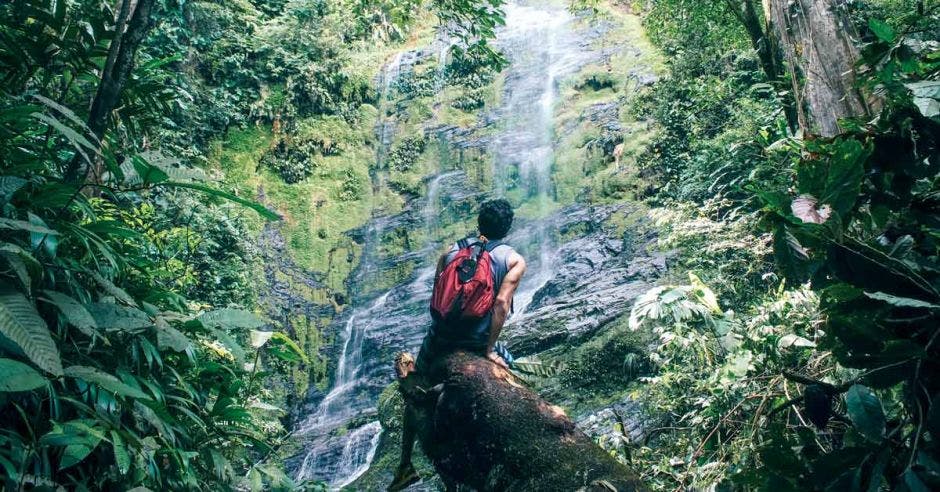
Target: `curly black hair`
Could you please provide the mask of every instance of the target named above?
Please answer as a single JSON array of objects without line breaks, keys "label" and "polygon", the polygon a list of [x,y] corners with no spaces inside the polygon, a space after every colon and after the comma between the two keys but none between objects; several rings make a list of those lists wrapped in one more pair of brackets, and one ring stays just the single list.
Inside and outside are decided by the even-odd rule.
[{"label": "curly black hair", "polygon": [[491,240],[499,240],[505,237],[510,230],[514,217],[514,213],[510,204],[506,199],[494,199],[482,203],[478,218],[478,225],[480,234]]}]

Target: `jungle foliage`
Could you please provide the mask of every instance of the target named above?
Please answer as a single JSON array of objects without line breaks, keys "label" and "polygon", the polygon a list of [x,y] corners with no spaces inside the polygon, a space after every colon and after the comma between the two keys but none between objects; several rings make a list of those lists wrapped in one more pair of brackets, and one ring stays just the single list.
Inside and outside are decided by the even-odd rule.
[{"label": "jungle foliage", "polygon": [[858,92],[867,95],[877,114],[841,120],[842,134],[827,139],[787,124],[788,85],[797,88],[802,81],[770,80],[733,8],[742,2],[724,2],[728,9],[680,0],[653,1],[645,16],[650,34],[669,57],[669,74],[643,98],[637,112],[655,117],[662,131],[644,158],[643,173],[663,185],[649,199],[666,207],[656,212],[664,247],[688,248],[679,265],[693,272],[690,282],[656,288],[636,303],[631,321],[636,329],[652,329],[659,339],[652,357],[656,368],[640,391],[661,422],[629,457],[657,488],[718,487],[799,490],[930,490],[940,485],[938,366],[938,238],[940,155],[938,13],[919,2],[836,2],[859,33]]},{"label": "jungle foliage", "polygon": [[[406,39],[417,20],[432,8],[477,52],[499,59],[484,39],[500,21],[497,3],[249,0],[245,1],[103,0],[30,0],[0,4],[0,155],[0,474],[5,490],[99,489],[294,489],[320,485],[292,483],[275,457],[285,433],[285,379],[303,373],[310,360],[288,328],[258,315],[256,280],[262,267],[250,232],[257,219],[278,220],[278,213],[223,188],[202,169],[212,143],[231,129],[250,124],[268,124],[278,137],[263,161],[290,183],[304,179],[317,165],[316,159],[348,151],[330,129],[360,127],[361,108],[377,102],[370,65],[356,60],[358,49]],[[367,183],[348,169],[342,176],[338,200],[360,200]]]},{"label": "jungle foliage", "polygon": [[278,409],[263,383],[270,371],[307,361],[292,339],[252,312],[253,295],[247,287],[252,265],[251,248],[230,239],[245,233],[239,217],[224,201],[252,209],[271,220],[278,216],[260,205],[216,189],[199,170],[148,145],[179,97],[165,81],[167,60],[138,53],[136,69],[123,87],[116,85],[117,105],[104,111],[105,125],[96,132],[87,111],[99,104],[104,84],[115,84],[115,78],[98,71],[128,14],[124,8],[116,15],[106,3],[37,1],[3,5],[0,51],[6,85],[2,97],[0,200],[0,399],[3,487],[10,490],[130,488],[175,489],[226,488],[236,484],[292,486],[280,469],[261,460],[284,433]]}]

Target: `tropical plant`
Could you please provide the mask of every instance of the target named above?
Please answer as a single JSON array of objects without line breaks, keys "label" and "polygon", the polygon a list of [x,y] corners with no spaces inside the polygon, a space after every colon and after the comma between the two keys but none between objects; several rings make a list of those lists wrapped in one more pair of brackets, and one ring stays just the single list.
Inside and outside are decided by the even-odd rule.
[{"label": "tropical plant", "polygon": [[[12,84],[0,100],[0,160],[0,382],[0,463],[4,489],[71,488],[226,489],[240,483],[280,487],[292,485],[278,468],[260,460],[283,430],[261,379],[277,360],[303,364],[307,358],[296,344],[261,317],[238,307],[217,307],[185,298],[181,293],[193,290],[186,276],[200,270],[195,259],[172,251],[182,245],[199,249],[195,239],[179,230],[189,226],[166,215],[152,216],[169,199],[185,196],[206,208],[219,199],[241,204],[272,220],[277,216],[262,206],[213,187],[199,172],[154,150],[140,148],[152,117],[166,110],[147,75],[155,66],[143,64],[116,95],[123,104],[108,115],[100,132],[88,125],[87,98],[97,96],[93,45],[111,38],[117,25],[109,11],[81,3],[35,1],[1,8],[3,37],[0,53]],[[60,47],[56,50],[31,50],[45,42]],[[88,28],[69,35],[81,23],[74,20],[86,18]],[[222,294],[215,300],[230,302],[236,297]]]},{"label": "tropical plant", "polygon": [[872,18],[869,25],[876,38],[863,49],[863,63],[870,68],[864,83],[884,97],[878,120],[841,123],[852,130],[835,138],[781,142],[793,149],[795,173],[792,192],[757,190],[766,211],[764,225],[774,233],[775,253],[782,270],[789,279],[811,279],[827,314],[826,335],[821,344],[840,366],[856,370],[852,377],[826,384],[807,377],[802,401],[819,427],[824,429],[835,404],[844,399],[849,425],[837,431],[841,443],[830,448],[820,448],[804,435],[775,434],[771,446],[782,454],[781,448],[799,442],[806,446],[804,461],[766,463],[767,471],[782,476],[807,476],[821,487],[845,488],[855,484],[876,489],[886,482],[893,489],[903,483],[909,490],[924,490],[937,485],[939,455],[932,441],[938,429],[931,419],[940,414],[937,398],[940,376],[937,318],[940,301],[940,280],[936,266],[940,229],[937,200],[940,171],[938,156],[940,68],[937,47],[925,47],[896,33],[888,24]]}]

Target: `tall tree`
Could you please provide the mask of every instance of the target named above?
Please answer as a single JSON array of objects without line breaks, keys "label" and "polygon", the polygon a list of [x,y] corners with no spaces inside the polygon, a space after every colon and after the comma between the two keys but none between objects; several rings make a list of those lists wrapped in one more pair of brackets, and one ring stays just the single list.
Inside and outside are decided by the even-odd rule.
[{"label": "tall tree", "polygon": [[[762,70],[770,83],[774,84],[778,89],[785,90],[785,73],[779,49],[773,35],[769,33],[769,24],[762,20],[754,4],[755,0],[725,0],[726,4],[745,30],[753,48],[757,54]],[[790,130],[794,131],[800,126],[794,101],[795,95],[788,95],[783,98],[784,110]]]},{"label": "tall tree", "polygon": [[[140,45],[154,24],[152,11],[156,0],[120,0],[115,21],[114,36],[109,46],[108,55],[101,73],[101,78],[91,105],[87,124],[92,133],[100,140],[104,137],[108,125],[109,117],[119,103],[122,92],[133,70],[136,54]],[[73,181],[78,179],[82,161],[77,155],[69,164],[65,174],[67,180]]]},{"label": "tall tree", "polygon": [[843,118],[872,114],[865,97],[855,86],[857,76],[855,68],[859,55],[853,30],[848,20],[841,0],[766,0],[764,5],[767,10],[766,14],[783,51],[793,85],[799,126],[806,132],[833,137],[841,132],[838,121]]}]

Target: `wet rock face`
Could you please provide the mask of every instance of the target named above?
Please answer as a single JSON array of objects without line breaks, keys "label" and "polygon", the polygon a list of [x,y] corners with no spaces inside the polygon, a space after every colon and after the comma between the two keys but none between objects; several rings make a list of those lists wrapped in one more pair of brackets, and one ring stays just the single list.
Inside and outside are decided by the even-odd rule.
[{"label": "wet rock face", "polygon": [[646,439],[650,423],[645,421],[645,413],[640,403],[628,396],[621,401],[592,413],[585,414],[576,420],[576,426],[606,449],[617,450],[640,444]]},{"label": "wet rock face", "polygon": [[563,244],[556,252],[552,266],[554,274],[535,294],[525,312],[513,318],[503,333],[503,338],[509,345],[514,354],[521,356],[540,352],[563,343],[575,343],[595,333],[597,329],[628,312],[635,298],[650,288],[666,269],[666,258],[664,254],[647,252],[654,238],[648,235],[636,238],[629,234],[624,237],[613,237],[601,226],[604,220],[625,205],[599,208],[571,207],[561,212],[559,232],[586,232]]}]

